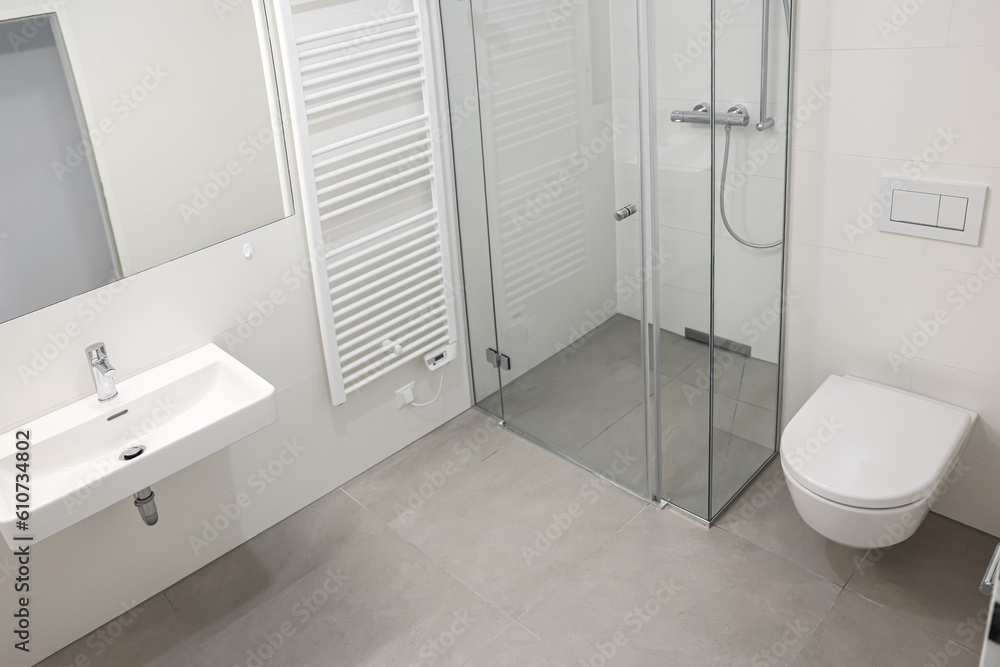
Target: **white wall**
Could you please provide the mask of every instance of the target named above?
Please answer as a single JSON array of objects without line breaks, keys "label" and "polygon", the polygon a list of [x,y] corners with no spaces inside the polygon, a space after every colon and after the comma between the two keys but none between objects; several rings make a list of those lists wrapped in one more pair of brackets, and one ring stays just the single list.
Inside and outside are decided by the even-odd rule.
[{"label": "white wall", "polygon": [[[1000,101],[994,73],[1000,65],[1000,5],[990,0],[936,0],[923,3],[898,3],[891,0],[812,0],[799,3],[795,99],[800,125],[794,133],[788,285],[787,344],[784,368],[784,417],[786,422],[829,374],[853,374],[978,411],[982,415],[961,463],[968,468],[935,508],[939,513],[1000,536],[1000,516],[994,511],[1000,480],[1000,277],[990,264],[1000,253],[1000,215],[993,201],[1000,182],[1000,136],[992,126],[989,113]],[[882,173],[917,173],[926,178],[983,183],[991,186],[981,244],[975,247],[885,233],[870,227],[861,213],[875,207]],[[921,326],[941,311],[948,322],[925,338]],[[896,6],[917,7],[911,15]],[[833,96],[823,103],[824,88]],[[916,339],[919,349],[905,349]]]},{"label": "white wall", "polygon": [[[34,417],[79,399],[96,400],[82,348],[103,339],[121,380],[212,341],[277,387],[278,419],[274,424],[154,485],[160,520],[154,528],[143,525],[129,498],[32,547],[32,653],[28,656],[12,648],[12,642],[0,643],[0,664],[21,667],[39,660],[186,576],[352,478],[470,406],[464,337],[440,399],[429,407],[396,410],[394,390],[415,380],[418,401],[432,397],[441,375],[430,373],[418,359],[351,395],[342,407],[330,406],[301,219],[295,216],[157,267],[113,285],[64,302],[0,326],[0,432],[30,424]],[[248,493],[253,503],[205,549],[195,553],[190,538],[205,538],[205,521],[213,521],[241,493]],[[291,440],[305,450],[260,491],[258,470],[280,463],[279,456]],[[0,589],[10,591],[15,558],[0,545]],[[14,595],[0,595],[0,616],[11,618]],[[250,262],[243,258],[242,247],[249,241],[257,251]],[[0,449],[13,452],[14,440],[4,436]]]}]

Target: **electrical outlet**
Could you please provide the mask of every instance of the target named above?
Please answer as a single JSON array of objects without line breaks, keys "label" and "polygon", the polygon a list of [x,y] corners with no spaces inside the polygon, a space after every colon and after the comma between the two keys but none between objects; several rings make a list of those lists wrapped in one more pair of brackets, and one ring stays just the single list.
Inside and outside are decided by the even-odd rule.
[{"label": "electrical outlet", "polygon": [[397,409],[401,409],[407,405],[413,403],[415,400],[414,392],[415,386],[415,382],[412,382],[397,391],[396,392]]}]

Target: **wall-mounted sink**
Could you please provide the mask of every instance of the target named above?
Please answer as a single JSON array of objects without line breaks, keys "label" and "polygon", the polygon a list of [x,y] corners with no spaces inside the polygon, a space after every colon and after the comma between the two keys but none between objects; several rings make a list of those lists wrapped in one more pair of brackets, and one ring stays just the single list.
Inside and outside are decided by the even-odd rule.
[{"label": "wall-mounted sink", "polygon": [[277,412],[274,387],[212,343],[120,383],[117,397],[102,403],[93,395],[26,424],[20,430],[30,430],[30,520],[27,532],[17,531],[15,514],[16,430],[0,435],[0,533],[13,550],[15,536],[31,535],[36,543],[136,493],[275,421]]}]

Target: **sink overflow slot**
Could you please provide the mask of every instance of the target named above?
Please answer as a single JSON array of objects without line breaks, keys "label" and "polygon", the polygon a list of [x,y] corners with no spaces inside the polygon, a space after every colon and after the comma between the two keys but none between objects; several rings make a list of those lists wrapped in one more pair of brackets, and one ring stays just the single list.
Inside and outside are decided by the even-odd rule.
[{"label": "sink overflow slot", "polygon": [[125,409],[107,418],[107,422],[115,419],[124,415],[128,412],[128,409]]},{"label": "sink overflow slot", "polygon": [[136,458],[142,454],[147,448],[143,445],[129,447],[129,448],[122,452],[119,458],[124,461],[129,461]]}]

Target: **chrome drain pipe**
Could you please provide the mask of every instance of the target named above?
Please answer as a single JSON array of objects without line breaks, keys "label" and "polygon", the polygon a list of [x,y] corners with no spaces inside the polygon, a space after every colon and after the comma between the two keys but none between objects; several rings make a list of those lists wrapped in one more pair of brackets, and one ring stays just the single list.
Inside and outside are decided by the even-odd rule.
[{"label": "chrome drain pipe", "polygon": [[134,495],[134,504],[143,520],[147,525],[151,526],[156,524],[158,520],[158,513],[155,501],[154,491],[147,487]]}]

